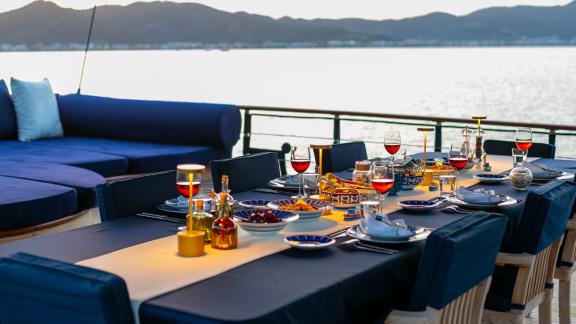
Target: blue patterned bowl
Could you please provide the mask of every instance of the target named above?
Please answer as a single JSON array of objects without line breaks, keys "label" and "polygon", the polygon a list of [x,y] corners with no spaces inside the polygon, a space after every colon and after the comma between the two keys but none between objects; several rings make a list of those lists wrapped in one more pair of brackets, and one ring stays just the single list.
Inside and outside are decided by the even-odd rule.
[{"label": "blue patterned bowl", "polygon": [[[330,208],[331,204],[328,202],[318,200],[308,199],[304,199],[310,206],[318,208],[316,210],[310,211],[288,210],[286,211],[291,211],[298,214],[300,217],[300,219],[309,219],[316,218],[320,217],[325,209]],[[276,200],[269,202],[268,206],[274,209],[279,209],[281,206],[294,204],[298,199],[285,199],[283,200]]]},{"label": "blue patterned bowl", "polygon": [[274,233],[280,231],[286,227],[288,223],[298,220],[299,216],[295,213],[287,211],[273,210],[265,210],[266,212],[270,211],[277,217],[279,218],[280,222],[274,223],[259,223],[249,222],[248,219],[254,211],[252,210],[234,211],[234,219],[241,228],[251,234],[256,235],[260,235]]},{"label": "blue patterned bowl", "polygon": [[422,176],[412,176],[402,175],[401,188],[403,190],[412,190],[419,185],[422,181],[424,177]]},{"label": "blue patterned bowl", "polygon": [[331,238],[327,236],[313,235],[293,235],[285,238],[284,242],[293,247],[298,249],[305,250],[315,250],[322,249],[335,244],[335,239]]}]

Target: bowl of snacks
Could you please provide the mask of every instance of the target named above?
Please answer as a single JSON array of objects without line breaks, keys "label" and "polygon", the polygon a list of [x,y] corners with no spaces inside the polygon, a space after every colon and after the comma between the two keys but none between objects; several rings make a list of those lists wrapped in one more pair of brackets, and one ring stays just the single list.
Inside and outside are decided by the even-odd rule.
[{"label": "bowl of snacks", "polygon": [[398,171],[401,177],[401,190],[412,190],[416,187],[421,184],[424,177],[424,173],[423,162],[420,160],[412,160],[402,165],[404,166],[399,167]]},{"label": "bowl of snacks", "polygon": [[336,208],[348,208],[356,206],[360,201],[360,194],[357,189],[343,188],[338,188],[328,187],[323,192],[323,194],[329,196],[331,201]]},{"label": "bowl of snacks", "polygon": [[317,218],[321,216],[324,210],[330,207],[332,205],[328,202],[319,200],[307,199],[285,199],[283,200],[275,200],[270,202],[268,206],[276,210],[293,212],[299,215],[301,219],[308,219]]},{"label": "bowl of snacks", "polygon": [[287,224],[296,220],[300,217],[295,213],[287,211],[275,210],[243,210],[234,212],[234,219],[242,229],[254,235],[260,235],[274,233],[280,231],[285,228]]}]

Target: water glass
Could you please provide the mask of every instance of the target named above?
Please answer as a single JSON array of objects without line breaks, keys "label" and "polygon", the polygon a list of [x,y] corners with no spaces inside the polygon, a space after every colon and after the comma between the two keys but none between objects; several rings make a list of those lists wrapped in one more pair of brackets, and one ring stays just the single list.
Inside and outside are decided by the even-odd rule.
[{"label": "water glass", "polygon": [[377,214],[379,210],[380,206],[380,205],[379,201],[362,201],[361,203],[360,201],[362,218],[365,222],[371,217]]},{"label": "water glass", "polygon": [[450,197],[454,193],[456,185],[456,176],[454,175],[449,174],[447,175],[441,175],[439,176],[440,196],[446,198]]},{"label": "water glass", "polygon": [[319,177],[318,173],[304,173],[303,176],[303,181],[305,197],[309,198],[312,196],[317,194],[318,190],[319,181]]},{"label": "water glass", "polygon": [[527,157],[527,151],[518,149],[517,148],[513,148],[512,150],[513,164],[513,168],[519,167],[523,167]]}]

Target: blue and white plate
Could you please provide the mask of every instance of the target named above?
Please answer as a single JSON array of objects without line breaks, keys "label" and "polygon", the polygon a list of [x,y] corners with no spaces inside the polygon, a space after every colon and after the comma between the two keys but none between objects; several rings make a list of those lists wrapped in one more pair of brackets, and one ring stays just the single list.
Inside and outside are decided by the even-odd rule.
[{"label": "blue and white plate", "polygon": [[280,222],[276,223],[255,223],[247,221],[250,216],[254,211],[252,210],[246,210],[242,211],[238,211],[234,212],[234,219],[241,228],[251,234],[256,235],[261,235],[273,233],[280,231],[285,228],[288,223],[298,220],[299,216],[293,212],[276,210],[270,210],[274,215],[280,219]]},{"label": "blue and white plate", "polygon": [[182,207],[176,207],[165,204],[162,204],[157,207],[157,208],[162,211],[170,213],[183,214],[188,214],[188,206]]},{"label": "blue and white plate", "polygon": [[361,229],[359,225],[349,227],[346,233],[349,237],[355,238],[359,240],[373,243],[388,244],[403,244],[415,242],[419,241],[424,240],[428,237],[432,230],[422,228],[413,235],[402,239],[394,238],[383,238],[371,236],[366,233]]},{"label": "blue and white plate", "polygon": [[[309,219],[316,218],[320,217],[325,210],[331,207],[331,204],[328,202],[318,200],[308,199],[304,199],[310,206],[318,208],[316,209],[318,210],[308,211],[289,210],[299,215],[301,219]],[[271,201],[268,205],[270,208],[277,209],[284,205],[293,204],[298,200],[296,199],[285,199],[281,200],[275,200]]]},{"label": "blue and white plate", "polygon": [[313,235],[293,235],[285,238],[284,242],[293,247],[298,249],[305,250],[317,250],[322,249],[335,244],[335,239],[327,236]]},{"label": "blue and white plate", "polygon": [[509,179],[509,175],[497,174],[493,174],[484,173],[480,174],[477,174],[473,176],[476,179],[483,183],[498,183]]},{"label": "blue and white plate", "polygon": [[404,209],[410,211],[414,211],[416,212],[430,210],[436,208],[441,205],[443,201],[441,200],[429,201],[431,200],[402,200],[404,201],[399,201],[396,203]]},{"label": "blue and white plate", "polygon": [[238,204],[242,207],[247,208],[258,209],[267,210],[271,209],[268,205],[270,202],[270,200],[243,200],[245,201],[240,201]]}]

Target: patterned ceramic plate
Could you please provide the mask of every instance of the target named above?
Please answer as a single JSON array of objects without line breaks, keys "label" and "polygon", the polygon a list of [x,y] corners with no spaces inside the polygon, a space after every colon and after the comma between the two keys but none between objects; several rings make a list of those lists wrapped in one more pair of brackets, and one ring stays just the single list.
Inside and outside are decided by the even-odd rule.
[{"label": "patterned ceramic plate", "polygon": [[335,239],[331,238],[327,236],[313,235],[293,235],[285,238],[284,242],[293,247],[298,249],[305,250],[317,250],[322,249],[335,244]]}]

